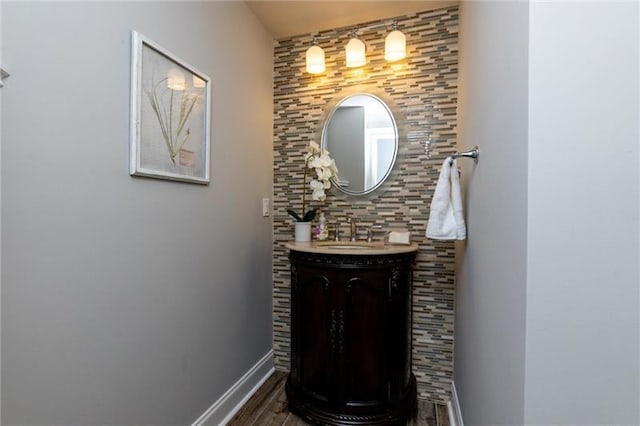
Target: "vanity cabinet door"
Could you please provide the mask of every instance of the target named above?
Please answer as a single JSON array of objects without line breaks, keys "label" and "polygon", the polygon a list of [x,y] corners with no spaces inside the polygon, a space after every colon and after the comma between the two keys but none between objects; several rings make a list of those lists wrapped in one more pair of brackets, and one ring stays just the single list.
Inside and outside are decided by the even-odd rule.
[{"label": "vanity cabinet door", "polygon": [[395,401],[405,398],[412,379],[411,367],[412,319],[412,274],[410,264],[405,267],[396,267],[391,270],[388,279],[389,302],[388,319],[384,325],[388,339],[388,344],[386,348],[388,365],[389,395],[390,400]]},{"label": "vanity cabinet door", "polygon": [[335,273],[325,268],[316,268],[309,266],[303,266],[292,270],[291,338],[292,346],[292,360],[291,371],[294,384],[300,386],[314,398],[327,401],[331,400],[337,381],[334,354],[337,343],[338,315],[335,305]]},{"label": "vanity cabinet door", "polygon": [[347,403],[357,401],[359,405],[368,404],[379,404],[387,399],[388,368],[386,349],[390,342],[385,332],[389,318],[389,304],[385,271],[353,271],[339,274],[340,302],[340,321],[342,332],[340,337],[339,358],[340,385],[338,391],[341,400]]}]

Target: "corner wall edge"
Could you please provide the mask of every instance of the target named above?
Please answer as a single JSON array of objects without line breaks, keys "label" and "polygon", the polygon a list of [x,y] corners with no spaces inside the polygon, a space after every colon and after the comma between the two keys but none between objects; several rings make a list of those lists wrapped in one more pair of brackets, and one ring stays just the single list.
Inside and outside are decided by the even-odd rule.
[{"label": "corner wall edge", "polygon": [[451,383],[451,399],[447,403],[447,408],[450,426],[464,426],[460,407],[456,389],[454,380]]}]

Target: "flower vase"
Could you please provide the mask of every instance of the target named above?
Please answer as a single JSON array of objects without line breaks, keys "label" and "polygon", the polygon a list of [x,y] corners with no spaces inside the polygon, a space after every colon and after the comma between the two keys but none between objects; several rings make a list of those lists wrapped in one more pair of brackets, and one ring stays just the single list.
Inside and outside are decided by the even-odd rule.
[{"label": "flower vase", "polygon": [[311,222],[295,222],[295,242],[311,242]]}]

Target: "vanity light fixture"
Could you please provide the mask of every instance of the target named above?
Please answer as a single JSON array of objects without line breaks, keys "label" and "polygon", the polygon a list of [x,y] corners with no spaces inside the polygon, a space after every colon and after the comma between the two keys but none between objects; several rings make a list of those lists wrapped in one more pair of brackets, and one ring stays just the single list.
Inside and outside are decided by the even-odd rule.
[{"label": "vanity light fixture", "polygon": [[386,36],[385,43],[385,59],[390,62],[396,61],[402,59],[406,56],[406,38],[404,34],[397,29],[397,21],[393,21],[392,25],[393,31]]},{"label": "vanity light fixture", "polygon": [[347,44],[345,48],[346,58],[346,67],[357,67],[362,66],[366,64],[366,48],[364,42],[363,42],[357,38],[357,30],[351,30],[351,38]]},{"label": "vanity light fixture", "polygon": [[318,41],[317,37],[313,37],[313,44],[306,52],[306,72],[313,74],[317,74],[321,73],[325,71],[325,57],[324,50],[318,45]]},{"label": "vanity light fixture", "polygon": [[[384,57],[386,61],[391,62],[397,61],[406,57],[406,35],[398,29],[398,24],[395,20],[391,22],[392,31],[385,37],[385,44]],[[345,47],[346,66],[350,68],[365,66],[367,62],[366,53],[366,46],[364,42],[358,38],[358,29],[352,29],[350,32],[350,38]],[[319,74],[325,72],[326,68],[325,59],[325,53],[318,43],[318,36],[314,36],[312,44],[306,51],[306,72],[313,74]],[[366,30],[388,26],[388,22],[384,23],[375,24],[364,29]]]},{"label": "vanity light fixture", "polygon": [[185,75],[180,69],[176,68],[172,68],[168,71],[167,80],[167,87],[170,89],[180,91],[184,91],[186,87]]}]

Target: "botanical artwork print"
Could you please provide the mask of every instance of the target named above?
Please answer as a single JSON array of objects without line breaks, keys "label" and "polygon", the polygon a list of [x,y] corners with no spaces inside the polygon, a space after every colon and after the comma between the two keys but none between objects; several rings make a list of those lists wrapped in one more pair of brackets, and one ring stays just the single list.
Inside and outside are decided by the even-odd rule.
[{"label": "botanical artwork print", "polygon": [[140,96],[140,145],[140,167],[144,169],[157,170],[172,174],[200,178],[204,176],[205,158],[204,145],[205,118],[206,82],[190,71],[174,62],[148,46],[143,44],[142,55],[142,84]]}]

